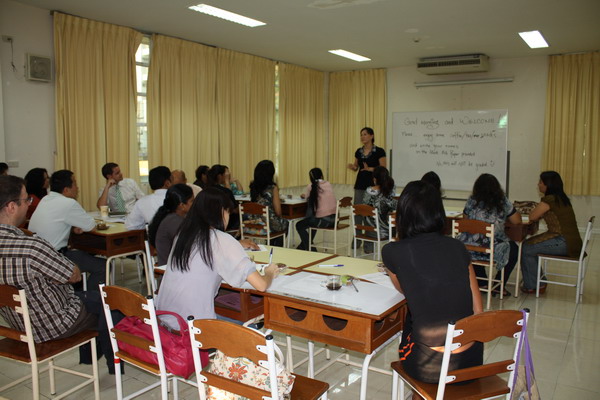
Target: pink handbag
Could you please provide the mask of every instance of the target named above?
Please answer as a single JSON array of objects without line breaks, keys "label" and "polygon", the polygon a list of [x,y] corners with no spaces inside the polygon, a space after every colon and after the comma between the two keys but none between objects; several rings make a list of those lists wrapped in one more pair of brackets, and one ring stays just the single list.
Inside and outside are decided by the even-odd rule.
[{"label": "pink handbag", "polygon": [[[176,313],[168,311],[160,311],[156,310],[156,316],[169,315],[175,317],[179,325],[179,334],[170,331],[162,325],[158,326],[167,373],[168,372],[187,379],[194,371],[194,363],[188,327],[183,318]],[[151,326],[146,324],[137,317],[133,316],[129,316],[122,319],[114,328],[148,340],[153,340],[152,330]],[[148,350],[144,350],[118,340],[119,349],[141,360],[158,366],[157,354]],[[201,351],[201,362],[203,367],[208,364],[208,353],[205,351]]]}]

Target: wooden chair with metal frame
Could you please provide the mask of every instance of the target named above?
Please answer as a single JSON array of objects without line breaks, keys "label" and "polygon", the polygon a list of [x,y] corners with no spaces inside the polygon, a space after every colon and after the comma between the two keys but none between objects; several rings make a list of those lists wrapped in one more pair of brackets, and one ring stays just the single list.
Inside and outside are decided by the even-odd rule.
[{"label": "wooden chair with metal frame", "polygon": [[[239,211],[240,225],[241,239],[250,238],[254,239],[265,240],[268,246],[272,240],[279,237],[283,237],[284,247],[286,242],[287,231],[271,232],[270,228],[269,213],[269,208],[260,204],[252,202],[243,202],[239,204]],[[261,216],[258,220],[254,218],[252,219],[246,217],[250,215],[255,216]],[[250,233],[245,230],[253,231],[257,233]],[[263,231],[267,232],[264,234],[260,233]]]},{"label": "wooden chair with metal frame", "polygon": [[[0,285],[0,307],[6,307],[11,309],[22,316],[24,331],[0,325],[0,336],[4,337],[0,342],[0,357],[31,365],[31,374],[15,380],[0,388],[0,393],[31,378],[32,382],[32,398],[38,400],[40,395],[39,379],[41,372],[49,371],[50,391],[52,395],[56,395],[55,370],[86,378],[84,382],[73,386],[67,391],[58,396],[52,398],[57,399],[63,398],[77,391],[88,384],[94,384],[94,399],[99,400],[100,396],[99,391],[98,367],[96,357],[92,357],[92,375],[54,365],[54,359],[68,351],[76,349],[85,344],[91,343],[91,354],[96,354],[96,343],[95,338],[99,334],[95,331],[89,330],[83,331],[67,338],[47,341],[42,343],[34,343],[33,334],[25,290],[8,285]],[[48,362],[47,366],[40,368],[39,363]]]},{"label": "wooden chair with metal frame", "polygon": [[388,235],[389,241],[397,241],[397,235],[394,234],[397,233],[394,229],[397,225],[396,220],[396,211],[389,213],[388,218],[388,224],[389,230]]},{"label": "wooden chair with metal frame", "polygon": [[[580,302],[583,295],[583,287],[587,266],[587,250],[590,240],[595,216],[592,216],[588,222],[581,250],[578,257],[559,256],[555,255],[538,254],[538,264],[536,290],[536,297],[539,297],[540,287],[541,283],[562,285],[576,288],[576,303]],[[553,272],[548,272],[547,261],[566,263],[577,265],[577,272],[572,274]],[[546,279],[542,279],[543,277],[554,276],[565,278],[576,278],[573,283]]]},{"label": "wooden chair with metal frame", "polygon": [[[404,386],[405,382],[422,397],[429,400],[456,399],[482,399],[503,396],[506,400],[510,399],[518,349],[518,344],[523,326],[523,312],[514,310],[501,310],[481,313],[464,318],[456,322],[450,321],[448,325],[440,375],[439,383],[435,384],[421,382],[409,376],[404,370],[400,361],[392,362],[393,376],[392,400],[398,400],[398,378],[401,378],[400,398],[404,400]],[[451,352],[465,345],[475,341],[482,342],[488,342],[501,337],[514,338],[514,348],[511,358],[478,366],[448,371]],[[508,379],[503,379],[498,374],[510,373]],[[469,381],[458,386],[454,383]],[[527,319],[529,310],[525,309]]]},{"label": "wooden chair with metal frame", "polygon": [[[370,242],[374,243],[373,258],[375,260],[380,260],[381,242],[381,237],[379,221],[378,209],[374,207],[364,204],[353,204],[352,207],[353,212],[352,217],[354,233],[354,237],[353,241],[354,245],[354,249],[353,256],[356,257],[357,241],[358,240],[362,241],[364,247],[364,242]],[[367,217],[374,221],[375,226],[372,226],[358,223],[358,217],[363,217],[361,218],[364,222]],[[364,232],[365,233],[358,233],[356,232]],[[368,253],[364,255],[369,255]]]},{"label": "wooden chair with metal frame", "polygon": [[[177,381],[181,381],[196,386],[194,382],[182,378],[167,372],[164,359],[158,325],[158,321],[152,296],[144,297],[140,294],[129,289],[117,286],[111,286],[99,285],[106,319],[111,336],[111,342],[114,353],[115,363],[115,374],[117,399],[124,400],[137,397],[157,387],[161,387],[161,399],[168,400],[168,382],[172,381],[172,390],[175,399],[179,398]],[[121,359],[142,370],[158,377],[160,380],[124,397],[121,372]],[[126,316],[134,316],[152,327],[153,340],[148,340],[117,329],[112,319],[111,310],[118,310]],[[120,349],[118,341],[134,346],[143,350],[154,352],[157,356],[158,364],[152,364],[144,361]]]},{"label": "wooden chair with metal frame", "polygon": [[[330,228],[316,227],[309,227],[309,250],[313,247],[324,250],[331,250],[336,254],[338,246],[337,239],[337,234],[339,230],[350,228],[349,220],[351,215],[347,214],[342,216],[342,212],[347,209],[352,205],[352,197],[344,197],[337,202],[334,226]],[[323,245],[318,245],[312,243],[312,233],[313,229],[315,232],[322,231],[323,233]],[[325,232],[332,232],[333,236],[333,247],[325,245]],[[341,247],[349,248],[349,239]]]},{"label": "wooden chair with metal frame", "polygon": [[500,299],[503,299],[504,287],[504,269],[501,270],[501,275],[499,280],[495,278],[496,273],[495,269],[494,254],[494,225],[483,221],[467,219],[454,219],[452,229],[452,237],[456,238],[461,233],[467,233],[473,235],[477,234],[485,236],[489,241],[489,247],[484,247],[466,243],[465,246],[468,251],[479,253],[487,255],[487,260],[472,260],[472,266],[485,268],[487,274],[487,278],[477,278],[478,282],[481,281],[487,282],[485,286],[480,286],[480,291],[487,294],[486,309],[490,309],[492,293],[496,290],[499,290]]},{"label": "wooden chair with metal frame", "polygon": [[[259,332],[230,322],[212,319],[194,320],[194,316],[188,316],[188,323],[192,345],[199,395],[202,400],[206,400],[206,386],[215,387],[253,400],[272,399],[282,399],[284,394],[278,394],[278,384],[271,384],[269,391],[211,373],[201,368],[199,349],[216,348],[229,357],[245,357],[257,365],[266,368],[269,374],[269,382],[273,383],[277,382],[277,369],[275,353],[275,343],[272,335],[268,334],[266,336]],[[294,374],[295,378],[289,398],[306,400],[322,398],[323,400],[327,399],[328,384],[324,382]]]}]

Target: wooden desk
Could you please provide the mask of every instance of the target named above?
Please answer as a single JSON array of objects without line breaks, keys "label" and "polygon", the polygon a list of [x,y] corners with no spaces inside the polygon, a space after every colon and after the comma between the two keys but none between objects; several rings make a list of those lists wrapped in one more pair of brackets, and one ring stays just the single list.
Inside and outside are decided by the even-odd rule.
[{"label": "wooden desk", "polygon": [[[278,277],[265,294],[253,290],[249,284],[245,284],[243,288],[231,289],[263,296],[264,322],[266,328],[309,340],[309,378],[339,361],[349,365],[362,367],[361,400],[366,398],[368,371],[373,370],[390,374],[388,370],[375,369],[369,366],[371,358],[399,336],[403,327],[406,310],[406,305],[403,295],[394,289],[364,281],[356,281],[358,292],[351,286],[342,287],[339,291],[329,291],[322,284],[325,275],[353,273],[357,276],[377,272],[376,261],[357,259],[297,250],[275,248],[280,254],[274,253],[273,262],[284,262],[291,266],[285,276]],[[341,358],[344,354],[328,363],[315,373],[312,363],[314,351],[314,341],[340,347],[345,349],[357,351],[366,355],[362,364]],[[348,268],[321,268],[317,266],[322,263],[333,264],[341,263],[348,264]],[[268,259],[268,252],[256,253],[256,260]],[[291,360],[291,346],[288,345],[288,360]]]},{"label": "wooden desk", "polygon": [[148,263],[145,252],[145,230],[126,230],[124,223],[108,223],[109,229],[100,231],[96,230],[79,234],[71,234],[69,240],[69,247],[90,253],[106,257],[106,284],[108,285],[110,281],[110,264],[113,259],[129,255],[141,255],[146,273],[146,282],[148,293],[152,293],[149,279],[149,274],[146,267]]},{"label": "wooden desk", "polygon": [[140,250],[144,251],[145,230],[134,230],[130,231],[126,229],[124,224],[120,223],[109,223],[109,229],[101,231],[95,230],[78,234],[71,234],[69,241],[69,245],[73,248],[81,250],[93,254],[102,255],[108,258],[109,257]]}]

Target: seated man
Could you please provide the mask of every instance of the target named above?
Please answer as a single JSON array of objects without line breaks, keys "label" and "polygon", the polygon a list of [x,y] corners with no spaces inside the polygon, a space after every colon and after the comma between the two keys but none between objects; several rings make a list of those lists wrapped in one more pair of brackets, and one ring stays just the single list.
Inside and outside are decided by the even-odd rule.
[{"label": "seated man", "polygon": [[31,217],[28,228],[47,241],[58,251],[77,264],[80,270],[89,273],[88,284],[88,289],[98,291],[98,284],[105,282],[105,260],[94,256],[85,252],[67,248],[68,240],[72,229],[74,234],[79,234],[93,230],[96,225],[94,220],[75,199],[78,195],[78,186],[73,172],[68,170],[60,170],[53,173],[50,179],[50,193],[42,199]]},{"label": "seated man", "polygon": [[[54,250],[50,243],[39,237],[25,235],[17,226],[24,222],[31,199],[26,192],[24,180],[13,176],[0,176],[0,284],[12,285],[25,290],[27,296],[34,341],[38,343],[71,336],[86,329],[98,330],[99,334],[98,341],[99,347],[106,358],[110,374],[114,374],[114,359],[99,292],[75,292],[71,284],[82,279],[77,266],[63,255]],[[24,330],[22,316],[6,308],[0,308],[0,314],[12,328]],[[91,355],[89,349],[80,353],[80,362],[91,363]]]},{"label": "seated man", "polygon": [[159,166],[149,170],[149,184],[154,193],[145,196],[137,201],[133,209],[126,219],[125,224],[127,229],[132,230],[145,229],[145,226],[151,222],[159,207],[163,205],[167,190],[171,185],[171,172],[169,168],[165,166]]},{"label": "seated man", "polygon": [[201,187],[187,182],[187,178],[184,171],[182,170],[173,170],[172,173],[171,185],[180,184],[184,184],[188,186],[192,189],[194,198],[199,194],[202,189]]},{"label": "seated man", "polygon": [[131,212],[137,200],[142,198],[144,194],[133,179],[124,178],[119,166],[115,163],[109,162],[102,167],[102,174],[106,179],[106,184],[104,188],[99,191],[99,198],[96,204],[98,208],[108,205],[112,212],[127,213]]}]

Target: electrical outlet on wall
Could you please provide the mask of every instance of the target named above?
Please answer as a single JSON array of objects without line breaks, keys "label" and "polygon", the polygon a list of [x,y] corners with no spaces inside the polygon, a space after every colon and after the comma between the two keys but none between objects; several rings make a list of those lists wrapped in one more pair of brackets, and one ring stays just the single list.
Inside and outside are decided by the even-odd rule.
[{"label": "electrical outlet on wall", "polygon": [[9,168],[15,168],[19,167],[19,161],[17,160],[9,160],[11,161],[7,161]]},{"label": "electrical outlet on wall", "polygon": [[13,37],[11,36],[6,35],[2,35],[1,37],[3,42],[11,42],[13,41]]}]

